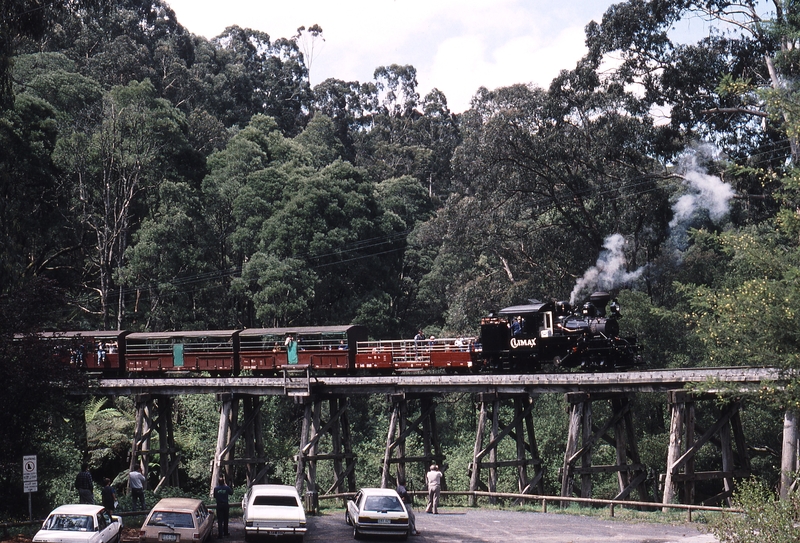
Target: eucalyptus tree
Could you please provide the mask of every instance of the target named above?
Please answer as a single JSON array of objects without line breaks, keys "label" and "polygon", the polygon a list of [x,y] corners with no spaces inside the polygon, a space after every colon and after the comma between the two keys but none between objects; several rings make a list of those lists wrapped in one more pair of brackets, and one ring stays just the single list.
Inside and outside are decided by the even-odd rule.
[{"label": "eucalyptus tree", "polygon": [[359,132],[369,128],[371,115],[378,109],[378,90],[374,83],[360,83],[356,81],[348,82],[331,78],[315,86],[313,90],[314,98],[314,110],[330,118],[334,124],[337,137],[344,147],[344,153],[343,158],[351,162],[355,161],[356,153],[355,142]]},{"label": "eucalyptus tree", "polygon": [[[72,187],[79,223],[84,232],[92,241],[93,251],[89,252],[84,288],[97,296],[86,297],[85,311],[98,315],[105,329],[110,325],[112,316],[116,317],[116,327],[123,325],[125,299],[124,292],[114,275],[122,270],[126,250],[139,213],[144,209],[146,196],[153,191],[166,179],[180,176],[175,166],[187,151],[183,115],[164,100],[156,97],[155,88],[147,81],[113,88],[104,98],[101,123],[86,130],[68,134],[60,140],[56,156]],[[112,300],[113,290],[117,290],[116,305]]]},{"label": "eucalyptus tree", "polygon": [[311,92],[303,56],[295,40],[284,38],[272,40],[268,34],[255,30],[231,26],[209,43],[199,42],[190,72],[201,84],[201,90],[195,98],[197,105],[221,119],[226,126],[236,125],[244,128],[253,115],[261,114],[273,117],[283,132],[288,135],[295,135],[301,131],[305,123],[311,100]]},{"label": "eucalyptus tree", "polygon": [[0,110],[4,110],[12,106],[14,99],[12,80],[13,59],[18,52],[19,45],[26,40],[38,40],[49,34],[55,22],[65,13],[75,9],[90,8],[96,6],[101,3],[94,0],[82,0],[74,2],[70,0],[49,0],[42,2],[31,0],[6,0],[0,6]]}]

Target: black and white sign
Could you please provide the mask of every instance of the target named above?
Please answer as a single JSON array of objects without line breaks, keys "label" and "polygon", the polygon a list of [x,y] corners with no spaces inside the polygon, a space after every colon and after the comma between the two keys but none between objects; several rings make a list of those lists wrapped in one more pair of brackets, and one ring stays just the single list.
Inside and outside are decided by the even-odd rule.
[{"label": "black and white sign", "polygon": [[24,492],[34,492],[38,491],[37,460],[37,455],[28,455],[23,457],[23,474]]}]

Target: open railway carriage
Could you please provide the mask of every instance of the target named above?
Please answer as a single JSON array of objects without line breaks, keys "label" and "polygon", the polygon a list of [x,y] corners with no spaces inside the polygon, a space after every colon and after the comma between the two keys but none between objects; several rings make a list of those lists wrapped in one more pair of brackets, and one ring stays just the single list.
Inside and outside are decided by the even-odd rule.
[{"label": "open railway carriage", "polygon": [[476,358],[480,353],[475,338],[463,337],[459,338],[428,338],[421,340],[386,340],[370,341],[359,343],[355,369],[389,374],[393,371],[416,371],[437,368],[450,372],[467,372],[476,367]]},{"label": "open railway carriage", "polygon": [[[285,369],[303,369],[308,368],[333,373],[345,373],[355,367],[355,354],[357,350],[357,343],[367,339],[367,331],[365,327],[357,325],[279,328],[262,328],[246,329],[239,332],[240,350],[240,370],[261,373],[271,373]],[[291,336],[297,341],[296,360],[290,359],[285,339]]]},{"label": "open railway carriage", "polygon": [[15,336],[15,340],[22,341],[29,339],[39,342],[40,348],[49,353],[57,360],[63,363],[91,373],[117,374],[124,371],[125,332],[115,331],[61,331],[57,332],[42,332],[33,337],[19,335]]},{"label": "open railway carriage", "polygon": [[483,360],[488,369],[506,371],[538,371],[548,364],[568,368],[579,368],[590,371],[624,369],[641,363],[636,337],[619,337],[619,307],[616,301],[612,302],[607,315],[606,307],[610,300],[610,294],[596,291],[580,308],[574,308],[567,302],[540,302],[532,299],[530,304],[507,307],[481,320],[481,339]]},{"label": "open railway carriage", "polygon": [[234,371],[236,358],[238,354],[238,330],[217,330],[215,331],[191,331],[148,333],[131,333],[125,339],[126,346],[125,363],[128,372],[163,372],[208,371],[214,373],[226,373]]}]

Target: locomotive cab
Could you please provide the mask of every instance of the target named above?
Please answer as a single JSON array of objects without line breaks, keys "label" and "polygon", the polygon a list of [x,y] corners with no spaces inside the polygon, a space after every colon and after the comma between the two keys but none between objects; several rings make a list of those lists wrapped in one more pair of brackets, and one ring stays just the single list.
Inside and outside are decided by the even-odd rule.
[{"label": "locomotive cab", "polygon": [[499,311],[496,316],[485,317],[481,322],[481,341],[484,363],[490,369],[512,371],[534,371],[539,369],[539,362],[542,349],[554,336],[554,319],[555,307],[553,303],[542,303],[532,299],[530,304],[508,307]]}]

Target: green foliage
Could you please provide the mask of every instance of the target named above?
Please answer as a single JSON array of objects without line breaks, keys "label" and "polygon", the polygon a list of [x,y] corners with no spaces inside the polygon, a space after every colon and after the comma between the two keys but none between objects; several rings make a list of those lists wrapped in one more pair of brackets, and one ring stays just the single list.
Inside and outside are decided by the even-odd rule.
[{"label": "green foliage", "polygon": [[721,516],[712,523],[712,532],[723,543],[788,543],[797,541],[797,522],[800,517],[800,501],[796,493],[791,493],[787,500],[777,500],[774,494],[762,483],[752,479],[742,483],[734,494],[734,505],[745,510],[742,515],[730,514]]},{"label": "green foliage", "polygon": [[[705,358],[709,364],[725,366],[746,364],[798,368],[797,354],[798,339],[793,322],[798,318],[794,309],[799,301],[795,285],[798,274],[798,250],[785,245],[776,233],[765,228],[750,228],[738,231],[706,236],[706,246],[711,247],[720,265],[718,269],[727,269],[728,273],[716,276],[711,285],[682,284],[678,286],[687,301],[689,310],[687,317],[693,332],[703,345]],[[758,315],[758,333],[753,333],[752,315]],[[700,233],[701,239],[707,235]]]}]

